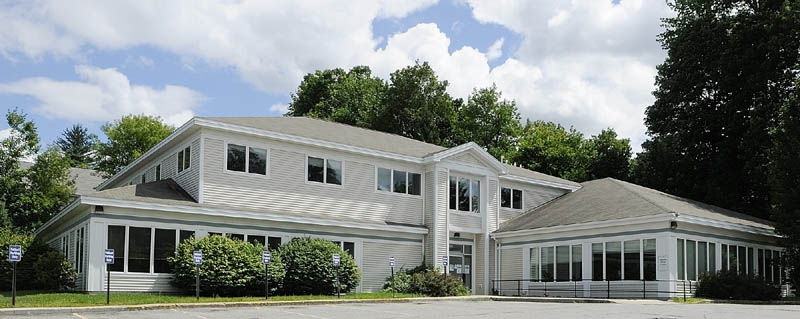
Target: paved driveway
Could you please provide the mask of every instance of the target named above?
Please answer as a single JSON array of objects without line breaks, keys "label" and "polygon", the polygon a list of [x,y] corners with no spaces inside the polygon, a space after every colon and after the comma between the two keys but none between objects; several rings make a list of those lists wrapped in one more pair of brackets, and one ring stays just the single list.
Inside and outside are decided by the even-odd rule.
[{"label": "paved driveway", "polygon": [[438,302],[379,304],[348,304],[328,305],[215,308],[174,309],[104,313],[78,313],[40,316],[39,318],[112,318],[116,319],[137,318],[144,318],[241,319],[255,318],[340,319],[409,318],[489,318],[493,319],[512,318],[753,318],[769,319],[780,318],[800,318],[800,306],[772,305],[746,305],[708,304],[688,305],[649,301],[644,302],[630,301],[613,304],[579,304],[489,301],[443,301]]}]

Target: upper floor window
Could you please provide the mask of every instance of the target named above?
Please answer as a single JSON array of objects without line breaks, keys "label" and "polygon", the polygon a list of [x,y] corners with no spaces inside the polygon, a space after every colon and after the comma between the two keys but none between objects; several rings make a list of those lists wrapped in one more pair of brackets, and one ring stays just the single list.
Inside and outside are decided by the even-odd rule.
[{"label": "upper floor window", "polygon": [[147,183],[146,182],[146,174],[142,174],[140,180],[141,180],[141,184]]},{"label": "upper floor window", "polygon": [[467,211],[471,211],[476,213],[480,213],[480,181],[451,175],[449,179],[449,208],[452,210]]},{"label": "upper floor window", "polygon": [[160,181],[161,179],[161,166],[159,163],[155,168],[155,179],[156,181]]},{"label": "upper floor window", "polygon": [[187,147],[179,151],[177,155],[178,167],[177,171],[179,173],[185,170],[190,168],[191,164],[191,146],[187,146]]},{"label": "upper floor window", "polygon": [[522,209],[522,194],[523,194],[522,190],[509,188],[501,188],[501,207],[508,208],[518,209]]},{"label": "upper floor window", "polygon": [[327,159],[308,156],[307,159],[307,181],[331,184],[342,185],[343,170],[342,169],[342,162],[338,160]]},{"label": "upper floor window", "polygon": [[232,171],[246,172],[263,175],[266,175],[267,159],[267,151],[264,149],[256,148],[233,144],[227,144],[227,155],[226,166],[227,170]]},{"label": "upper floor window", "polygon": [[397,170],[382,168],[378,168],[377,173],[377,190],[382,191],[408,194],[415,195],[421,195],[421,174]]}]

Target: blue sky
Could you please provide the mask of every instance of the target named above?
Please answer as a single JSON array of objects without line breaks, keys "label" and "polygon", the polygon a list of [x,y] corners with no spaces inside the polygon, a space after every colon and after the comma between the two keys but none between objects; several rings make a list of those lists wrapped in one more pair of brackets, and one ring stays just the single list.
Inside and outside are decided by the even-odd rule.
[{"label": "blue sky", "polygon": [[[280,116],[303,75],[319,69],[368,65],[381,77],[416,60],[429,61],[441,78],[451,82],[449,91],[454,96],[465,97],[475,88],[496,84],[507,99],[515,100],[524,118],[554,121],[592,135],[607,127],[614,127],[622,136],[631,138],[636,150],[644,139],[643,109],[651,103],[655,68],[665,57],[654,37],[661,31],[659,18],[672,14],[661,0],[583,1],[506,1],[448,0],[319,2],[315,1],[230,1],[222,3],[185,1],[83,1],[69,2],[44,0],[33,2],[6,2],[0,5],[0,20],[8,22],[0,32],[0,105],[2,109],[19,108],[35,121],[45,144],[51,143],[63,130],[75,123],[82,123],[97,135],[101,124],[131,112],[158,115],[176,126],[195,116]],[[0,137],[7,133],[7,125],[0,122]]]}]

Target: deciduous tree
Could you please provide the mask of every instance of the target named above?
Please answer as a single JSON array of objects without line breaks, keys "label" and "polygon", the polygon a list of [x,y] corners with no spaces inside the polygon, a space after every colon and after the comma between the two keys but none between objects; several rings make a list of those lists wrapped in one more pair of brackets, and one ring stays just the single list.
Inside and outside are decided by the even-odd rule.
[{"label": "deciduous tree", "polygon": [[108,177],[113,175],[142,155],[152,147],[161,141],[174,131],[173,127],[162,122],[161,118],[147,115],[128,115],[118,120],[104,124],[101,128],[107,138],[107,142],[97,144],[97,169]]}]

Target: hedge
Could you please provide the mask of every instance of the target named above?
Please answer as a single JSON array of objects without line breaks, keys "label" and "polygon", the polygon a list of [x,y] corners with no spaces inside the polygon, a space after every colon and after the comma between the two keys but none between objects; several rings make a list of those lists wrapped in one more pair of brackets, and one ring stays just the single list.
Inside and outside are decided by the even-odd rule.
[{"label": "hedge", "polygon": [[767,283],[764,279],[750,275],[739,274],[734,271],[722,271],[711,274],[706,273],[700,275],[695,294],[698,297],[702,297],[716,299],[743,300],[775,300],[780,299],[780,289]]},{"label": "hedge", "polygon": [[286,294],[300,295],[315,294],[320,295],[336,293],[336,284],[337,270],[332,263],[332,257],[335,253],[340,255],[340,265],[338,269],[338,276],[342,293],[349,292],[358,285],[360,278],[360,273],[352,257],[338,246],[327,240],[304,237],[293,239],[281,247],[281,255],[285,264],[286,272],[283,289]]},{"label": "hedge", "polygon": [[[213,235],[198,239],[191,238],[183,241],[179,246],[175,256],[168,259],[173,268],[173,285],[187,292],[194,292],[196,271],[193,261],[193,252],[199,250],[203,252],[203,262],[199,269],[201,285],[201,294],[208,296],[238,296],[263,294],[264,284],[264,266],[262,262],[262,253],[265,247],[218,235]],[[271,290],[275,290],[285,275],[284,267],[279,251],[272,250],[271,255],[271,262],[268,268]]]},{"label": "hedge", "polygon": [[[17,265],[17,290],[68,290],[74,288],[77,275],[73,267],[61,252],[54,249],[42,242],[34,239],[32,235],[20,233],[7,228],[0,228],[0,251],[7,253],[9,245],[20,245],[23,253],[21,261]],[[5,291],[11,290],[12,264],[4,259],[8,256],[4,256],[3,260],[0,264],[0,290]]]}]

